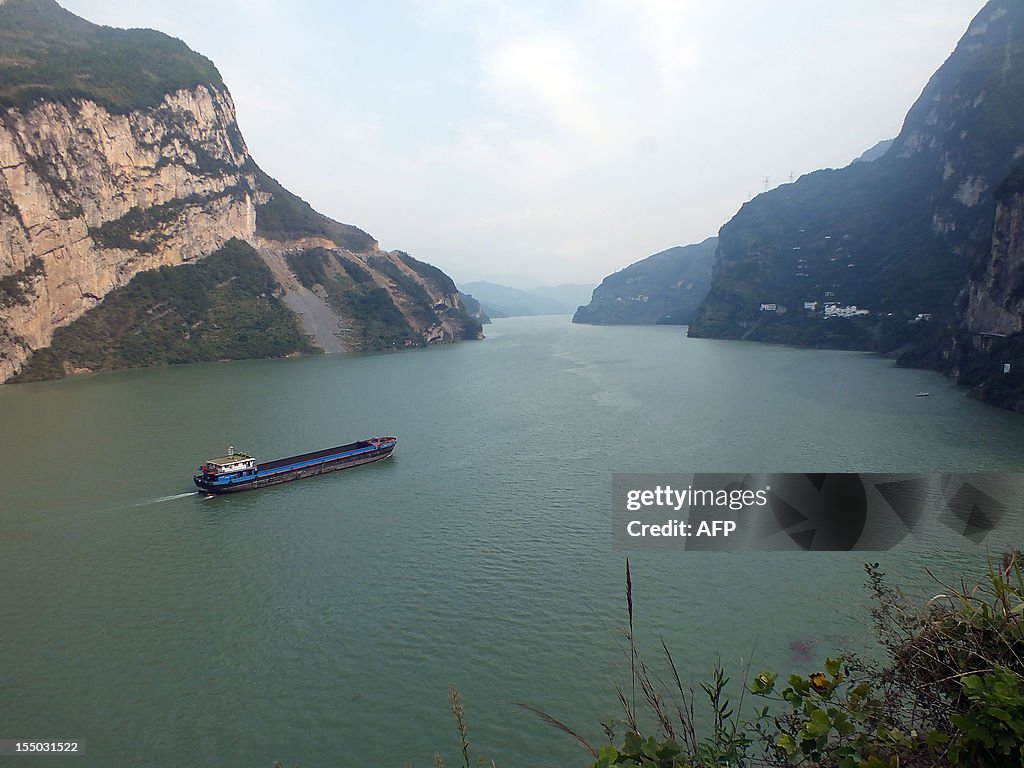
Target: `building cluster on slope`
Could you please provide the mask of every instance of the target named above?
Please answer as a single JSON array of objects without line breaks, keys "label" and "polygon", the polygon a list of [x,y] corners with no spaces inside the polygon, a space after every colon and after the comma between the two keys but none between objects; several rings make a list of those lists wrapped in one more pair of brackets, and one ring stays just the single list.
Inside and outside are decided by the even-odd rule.
[{"label": "building cluster on slope", "polygon": [[[827,290],[823,300],[805,300],[802,307],[805,311],[816,315],[822,319],[847,318],[868,315],[872,311],[853,305],[843,305],[836,299],[834,291]],[[802,254],[803,247],[798,245],[791,247],[795,257],[795,278],[812,278],[812,268],[807,257]],[[846,262],[847,268],[856,268],[856,263],[842,244],[833,250],[829,260],[834,262],[840,259]],[[760,303],[759,311],[763,313],[772,312],[782,315],[787,311],[786,307],[772,300],[765,300]],[[832,235],[825,235],[824,240],[832,240]],[[850,236],[845,234],[841,240],[847,240]],[[799,233],[805,233],[806,229],[801,229]],[[833,284],[833,289],[838,286]]]},{"label": "building cluster on slope", "polygon": [[846,318],[851,317],[870,314],[870,310],[859,308],[855,305],[842,306],[837,302],[827,302],[824,306],[824,319],[840,317]]},{"label": "building cluster on slope", "polygon": [[[827,301],[823,303],[822,319],[847,318],[871,314],[869,310],[861,308],[856,305],[842,305],[836,301]],[[786,309],[775,302],[761,302],[760,307],[760,312],[772,312],[782,314]],[[805,301],[802,306],[807,312],[817,313],[819,301]]]}]

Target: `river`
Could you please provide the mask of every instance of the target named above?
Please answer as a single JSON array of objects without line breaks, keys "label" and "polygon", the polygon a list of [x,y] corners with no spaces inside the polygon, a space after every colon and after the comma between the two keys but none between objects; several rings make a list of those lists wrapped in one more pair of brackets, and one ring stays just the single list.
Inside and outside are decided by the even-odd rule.
[{"label": "river", "polygon": [[[78,758],[9,758],[11,765],[140,766],[194,765],[319,767],[333,765],[429,766],[435,750],[458,764],[459,743],[445,702],[448,685],[461,690],[473,750],[508,766],[588,765],[586,752],[516,703],[542,708],[597,742],[603,721],[619,715],[613,687],[629,673],[622,647],[624,554],[611,548],[610,505],[612,472],[1016,471],[1024,465],[1024,418],[974,402],[937,373],[903,370],[873,355],[686,338],[679,327],[576,327],[563,317],[504,319],[486,327],[487,340],[399,353],[206,364],[80,376],[61,381],[0,387],[0,605],[3,739],[80,740],[86,752]],[[663,636],[686,678],[704,681],[718,658],[736,675],[752,656],[754,670],[807,671],[829,652],[869,642],[862,555],[850,553],[637,553],[630,553],[640,649],[654,661]],[[383,434],[398,435],[398,449],[389,461],[231,497],[205,498],[191,491],[196,464],[233,446],[268,459]],[[872,557],[899,580],[927,592],[925,565],[950,574],[980,562],[979,550],[887,552]]]}]

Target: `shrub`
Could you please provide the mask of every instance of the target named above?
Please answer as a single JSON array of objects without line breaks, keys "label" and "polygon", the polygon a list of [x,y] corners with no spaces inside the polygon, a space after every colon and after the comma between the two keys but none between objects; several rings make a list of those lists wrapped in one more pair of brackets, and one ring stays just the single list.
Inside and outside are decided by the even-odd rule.
[{"label": "shrub", "polygon": [[780,691],[777,674],[763,671],[750,682],[748,689],[762,704],[742,719],[723,696],[727,678],[716,668],[713,683],[703,685],[713,714],[710,732],[700,738],[693,714],[692,700],[670,713],[664,702],[674,695],[687,696],[666,648],[675,689],[669,692],[636,656],[632,636],[631,583],[627,566],[627,598],[632,678],[658,725],[656,735],[641,734],[634,701],[620,694],[629,728],[620,746],[601,749],[594,768],[622,765],[661,768],[762,765],[850,768],[994,768],[1024,764],[1024,585],[1015,553],[1009,555],[997,566],[989,562],[988,579],[974,587],[949,588],[922,608],[912,606],[901,591],[888,584],[877,564],[866,565],[875,630],[884,653],[884,662],[870,663],[853,654],[825,660],[824,669],[807,675],[791,674]]}]

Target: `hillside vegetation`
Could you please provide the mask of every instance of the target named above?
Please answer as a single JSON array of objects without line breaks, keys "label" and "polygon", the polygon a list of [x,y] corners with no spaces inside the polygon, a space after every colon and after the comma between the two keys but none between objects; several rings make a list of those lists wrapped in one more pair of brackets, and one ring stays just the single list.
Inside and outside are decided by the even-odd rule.
[{"label": "hillside vegetation", "polygon": [[712,270],[718,239],[713,236],[698,244],[674,247],[645,258],[607,277],[594,291],[590,302],[576,311],[572,322],[587,324],[688,324],[707,294],[711,284]]},{"label": "hillside vegetation", "polygon": [[[1024,122],[1024,4],[992,1],[979,13],[953,53],[935,73],[907,115],[901,133],[883,155],[841,169],[816,171],[752,199],[720,231],[716,270],[711,290],[690,327],[691,335],[874,350],[887,353],[915,343],[916,330],[905,328],[925,316],[944,328],[957,322],[956,298],[967,285],[975,261],[990,249],[995,207],[994,193],[1020,156]],[[847,311],[855,322],[840,324],[825,309]]]},{"label": "hillside vegetation", "polygon": [[181,41],[154,30],[125,30],[95,25],[68,12],[52,0],[8,0],[0,6],[0,108],[21,107],[40,100],[58,101],[70,105],[75,98],[91,99],[117,114],[158,105],[167,93],[201,84],[223,88],[221,76],[211,61],[192,51]]},{"label": "hillside vegetation", "polygon": [[295,317],[274,294],[278,287],[271,274],[254,250],[243,241],[233,240],[201,262],[141,272],[125,286],[109,293],[102,303],[65,328],[56,331],[51,346],[37,351],[14,381],[27,381],[58,378],[70,372],[110,370],[153,365],[282,356],[316,351],[300,331]]},{"label": "hillside vegetation", "polygon": [[317,212],[305,201],[282,186],[278,181],[256,167],[255,176],[258,186],[262,191],[270,193],[270,198],[264,203],[257,205],[256,229],[258,234],[269,239],[283,241],[306,237],[321,237],[329,240],[340,248],[357,253],[363,253],[372,250],[377,244],[374,238],[362,230],[354,226],[337,222]]}]

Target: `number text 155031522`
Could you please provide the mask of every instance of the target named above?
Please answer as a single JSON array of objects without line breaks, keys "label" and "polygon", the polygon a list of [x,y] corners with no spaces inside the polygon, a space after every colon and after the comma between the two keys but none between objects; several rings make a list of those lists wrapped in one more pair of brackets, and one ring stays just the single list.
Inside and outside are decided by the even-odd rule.
[{"label": "number text 155031522", "polygon": [[83,754],[85,745],[79,741],[0,739],[0,755],[11,755],[37,753],[52,753]]}]

